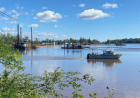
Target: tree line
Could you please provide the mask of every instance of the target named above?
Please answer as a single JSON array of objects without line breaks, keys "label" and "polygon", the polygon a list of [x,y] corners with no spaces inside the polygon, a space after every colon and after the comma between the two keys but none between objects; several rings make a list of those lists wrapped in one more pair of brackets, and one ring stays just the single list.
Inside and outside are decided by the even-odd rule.
[{"label": "tree line", "polygon": [[[42,41],[37,38],[35,38],[35,41],[34,39],[33,44],[49,43],[62,44],[65,42],[66,43],[74,43],[78,44],[76,43],[85,44],[96,44],[101,42],[95,39],[89,39],[91,38],[87,39],[83,37],[79,38],[81,39],[73,39],[73,38],[62,40],[47,39],[49,38],[45,39],[47,40],[42,40]],[[119,43],[140,43],[140,38],[132,38],[134,39],[130,38],[131,39],[123,38],[125,39],[120,39],[110,40],[108,39],[105,43],[109,44],[112,43],[116,43],[114,44]],[[5,34],[1,34],[0,37],[2,38],[1,40],[6,44],[10,44],[17,43],[17,36],[14,36],[9,33]],[[19,38],[19,42],[24,42],[22,41],[27,40],[29,44],[30,42],[31,44],[31,41],[28,36],[23,37],[25,38]]]},{"label": "tree line", "polygon": [[132,38],[134,39],[130,38],[128,39],[126,38],[122,39],[109,40],[108,38],[107,42],[108,44],[112,43],[116,43],[114,44],[119,43],[140,43],[140,38]]},{"label": "tree line", "polygon": [[42,42],[47,43],[54,43],[55,42],[57,44],[70,43],[74,43],[87,44],[95,44],[101,42],[95,39],[91,40],[90,38],[88,39],[87,39],[83,37],[82,39],[82,37],[79,39],[73,39],[73,38],[62,40],[58,40],[50,39],[46,38],[48,39],[42,41]]},{"label": "tree line", "polygon": [[[95,39],[91,40],[90,38],[88,39],[80,37],[82,38],[78,39],[73,39],[73,38],[62,40],[61,40],[48,39],[48,37],[46,40],[42,40],[42,41],[37,38],[35,38],[35,41],[34,39],[33,44],[49,43],[62,44],[65,42],[66,43],[73,43],[88,44],[95,44],[101,42]],[[1,34],[0,37],[1,37],[3,42],[6,44],[10,44],[17,43],[17,36],[14,36],[9,33],[5,34]],[[31,44],[31,41],[28,36],[23,37],[25,38],[20,38],[19,36],[19,42],[24,42],[22,41],[27,40],[29,44],[30,42]]]},{"label": "tree line", "polygon": [[[5,34],[1,34],[0,36],[1,40],[4,44],[12,44],[17,43],[17,36],[14,36],[9,33]],[[31,44],[31,41],[28,36],[23,37],[25,38],[20,38],[19,36],[19,42],[21,43],[25,40],[27,40],[29,44],[30,42]],[[34,38],[36,39],[32,42],[35,44],[40,44],[42,42],[37,39],[39,38]]]}]

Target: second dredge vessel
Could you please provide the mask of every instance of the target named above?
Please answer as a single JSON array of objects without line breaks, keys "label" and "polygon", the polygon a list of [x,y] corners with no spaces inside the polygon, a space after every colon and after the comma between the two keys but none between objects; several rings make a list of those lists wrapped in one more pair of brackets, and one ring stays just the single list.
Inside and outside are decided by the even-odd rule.
[{"label": "second dredge vessel", "polygon": [[114,50],[105,50],[104,49],[103,54],[94,54],[96,53],[89,54],[91,53],[87,54],[87,59],[118,59],[123,55],[121,54],[115,54]]}]

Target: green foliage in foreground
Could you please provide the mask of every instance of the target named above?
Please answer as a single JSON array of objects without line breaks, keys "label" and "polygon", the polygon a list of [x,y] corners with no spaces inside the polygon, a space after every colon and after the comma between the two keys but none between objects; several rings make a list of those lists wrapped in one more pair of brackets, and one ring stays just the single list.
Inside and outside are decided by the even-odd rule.
[{"label": "green foliage in foreground", "polygon": [[[14,51],[9,47],[4,44],[0,41],[0,62],[2,67],[3,65],[5,69],[4,69],[3,73],[0,73],[0,98],[44,98],[55,97],[59,98],[62,96],[55,88],[55,86],[58,86],[60,90],[63,90],[65,86],[66,87],[72,86],[75,91],[74,93],[73,91],[73,98],[82,98],[84,97],[76,92],[81,91],[83,90],[80,88],[85,88],[79,83],[84,82],[90,84],[96,80],[89,74],[87,74],[83,75],[82,73],[78,72],[64,72],[64,70],[60,70],[59,66],[54,72],[50,72],[46,71],[44,72],[44,76],[33,76],[30,74],[28,74],[22,73],[24,69],[23,64],[20,60],[20,53],[18,50],[14,50]],[[96,94],[90,94],[88,95],[92,98],[96,98]],[[113,95],[110,95],[110,98],[112,98]],[[77,77],[80,75],[81,75],[81,77]],[[82,82],[79,82],[80,81]]]}]

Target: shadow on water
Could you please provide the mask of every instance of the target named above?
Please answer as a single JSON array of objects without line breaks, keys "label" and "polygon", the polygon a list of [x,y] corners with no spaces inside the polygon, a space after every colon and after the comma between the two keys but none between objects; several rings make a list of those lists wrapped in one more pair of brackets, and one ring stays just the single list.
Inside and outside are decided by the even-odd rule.
[{"label": "shadow on water", "polygon": [[31,49],[22,49],[20,50],[19,50],[21,54],[21,56],[24,55],[26,55],[30,53],[31,51]]},{"label": "shadow on water", "polygon": [[99,62],[104,64],[102,65],[105,65],[107,67],[112,67],[117,63],[122,63],[121,60],[117,59],[87,59],[88,64],[89,63],[92,63],[92,65],[95,65]]}]

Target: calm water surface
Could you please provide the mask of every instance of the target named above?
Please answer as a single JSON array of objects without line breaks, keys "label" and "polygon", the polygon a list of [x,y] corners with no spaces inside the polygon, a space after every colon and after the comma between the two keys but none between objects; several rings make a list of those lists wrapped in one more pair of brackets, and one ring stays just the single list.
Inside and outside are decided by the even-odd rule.
[{"label": "calm water surface", "polygon": [[[140,98],[140,49],[140,44],[126,44],[128,45],[123,47],[111,45],[92,45],[90,49],[72,49],[66,50],[68,49],[63,49],[59,46],[44,47],[38,48],[35,50],[29,50],[21,51],[22,56],[21,60],[23,61],[25,67],[25,71],[26,73],[30,73],[37,76],[43,76],[44,70],[53,71],[58,67],[61,67],[65,72],[70,71],[78,71],[84,74],[88,73],[92,75],[92,76],[97,80],[91,84],[93,85],[88,85],[83,83],[84,89],[80,92],[79,93],[85,96],[84,97],[84,98],[88,98],[89,93],[97,93],[97,98],[101,98],[109,96],[107,91],[106,86],[109,86],[109,88],[116,88],[115,93],[116,93],[113,98]],[[88,60],[86,59],[87,53],[92,52],[93,47],[95,50],[94,49],[93,52],[98,53],[102,53],[102,51],[107,48],[105,47],[112,47],[116,53],[120,53],[123,54],[121,58],[117,60]],[[60,92],[63,94],[68,98],[72,97],[73,88],[67,88],[64,90]],[[103,48],[98,48],[98,47],[102,47]]]}]

